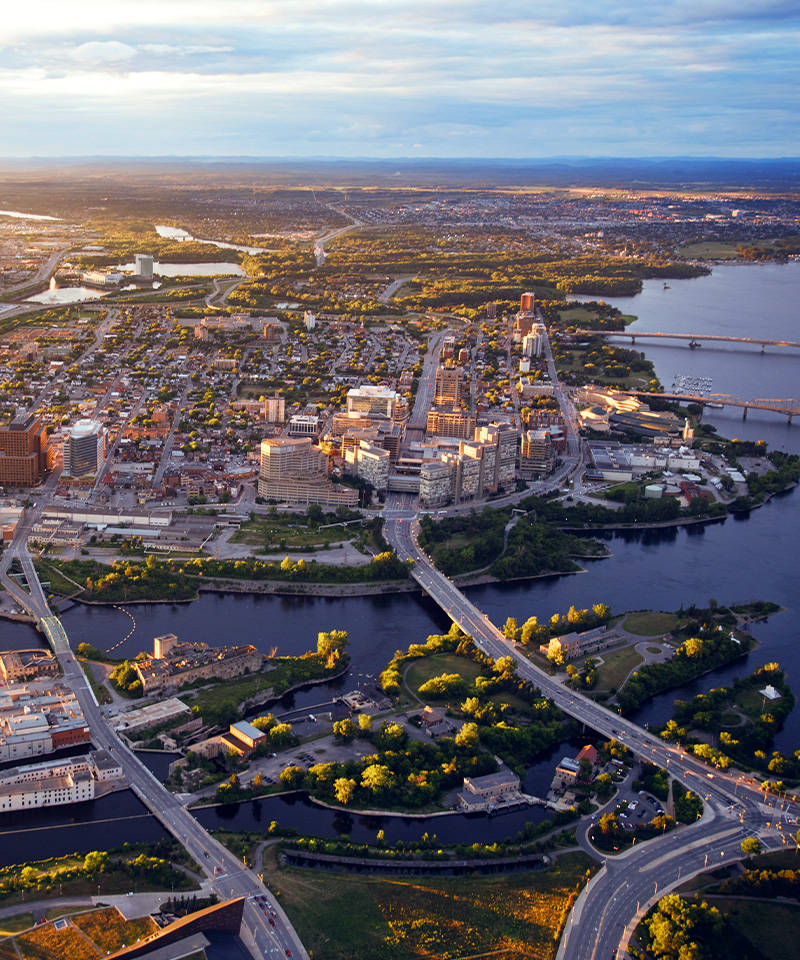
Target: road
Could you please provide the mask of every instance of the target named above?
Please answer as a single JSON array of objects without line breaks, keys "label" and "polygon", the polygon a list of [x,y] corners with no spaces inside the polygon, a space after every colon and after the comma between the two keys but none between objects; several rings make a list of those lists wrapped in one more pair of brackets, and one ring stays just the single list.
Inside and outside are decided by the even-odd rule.
[{"label": "road", "polygon": [[331,210],[342,216],[348,217],[353,222],[346,226],[332,229],[328,231],[322,236],[318,238],[315,242],[314,250],[317,268],[321,267],[324,263],[326,256],[324,248],[325,244],[337,237],[363,226],[363,222],[349,214],[348,215],[331,204],[325,205]]},{"label": "road", "polygon": [[[243,921],[254,957],[270,958],[291,956],[308,960],[308,954],[286,915],[255,874],[210,835],[119,738],[108,723],[71,648],[62,624],[51,612],[26,546],[27,537],[48,499],[47,488],[37,506],[27,511],[17,526],[14,540],[0,558],[0,581],[17,602],[34,616],[56,655],[63,671],[63,682],[74,691],[90,727],[94,746],[109,751],[120,763],[132,790],[157,818],[165,829],[177,839],[194,858],[209,879],[221,900],[240,897],[247,898]],[[19,560],[28,583],[29,594],[7,572],[14,558]],[[269,917],[255,897],[266,897],[271,905],[275,926],[270,925]],[[47,483],[54,486],[58,479],[55,473]]]},{"label": "road", "polygon": [[[408,497],[389,494],[385,510],[385,536],[401,560],[413,560],[412,576],[426,593],[491,657],[513,656],[518,666],[518,675],[530,681],[567,714],[606,737],[620,741],[638,757],[668,770],[672,776],[704,798],[706,811],[702,819],[691,827],[648,842],[627,857],[606,865],[567,926],[560,956],[564,960],[586,960],[619,955],[621,933],[641,916],[653,896],[678,883],[679,877],[708,855],[710,861],[741,858],[740,841],[746,836],[760,833],[771,843],[781,844],[785,839],[774,825],[782,816],[787,824],[797,822],[800,808],[761,793],[756,782],[735,773],[714,771],[673,744],[667,743],[613,712],[566,687],[531,662],[446,576],[437,570],[418,543],[419,523]],[[686,845],[691,845],[692,853],[687,860]]]}]

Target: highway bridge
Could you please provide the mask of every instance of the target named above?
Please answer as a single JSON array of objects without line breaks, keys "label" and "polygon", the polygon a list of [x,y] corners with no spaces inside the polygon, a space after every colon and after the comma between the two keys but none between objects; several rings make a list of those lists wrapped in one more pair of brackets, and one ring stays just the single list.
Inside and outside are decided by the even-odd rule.
[{"label": "highway bridge", "polygon": [[738,773],[730,774],[712,769],[678,747],[664,741],[621,716],[570,689],[531,662],[445,575],[438,571],[418,543],[419,524],[417,516],[405,497],[390,494],[385,509],[385,536],[401,560],[413,560],[412,578],[485,653],[493,657],[512,656],[517,663],[518,675],[530,681],[567,714],[598,733],[621,742],[638,757],[658,765],[705,800],[705,813],[697,823],[634,847],[618,858],[608,857],[602,869],[582,893],[567,921],[557,960],[591,960],[627,957],[627,942],[637,922],[655,901],[692,875],[742,857],[740,843],[745,837],[760,834],[766,848],[779,849],[788,839],[781,832],[785,823],[797,823],[800,807],[761,792],[758,782]]},{"label": "highway bridge", "polygon": [[[211,882],[221,901],[241,897],[246,899],[240,935],[254,957],[275,960],[289,956],[309,960],[307,951],[279,903],[263,885],[259,877],[205,830],[179,800],[148,769],[119,737],[97,701],[81,665],[71,648],[67,634],[60,619],[51,612],[26,545],[27,537],[42,508],[41,503],[38,509],[29,509],[17,527],[14,540],[0,559],[0,581],[16,602],[33,616],[57,657],[63,673],[62,682],[75,692],[89,726],[94,747],[108,751],[117,759],[132,790],[164,827],[191,855]],[[257,896],[267,896],[278,916],[274,928],[253,899]],[[8,575],[8,568],[15,558],[19,561],[30,592],[26,592],[16,579]]]},{"label": "highway bridge", "polygon": [[725,342],[760,345],[762,354],[768,346],[779,347],[800,348],[800,342],[780,339],[741,337],[698,333],[648,332],[637,330],[616,330],[578,329],[574,332],[578,335],[589,336],[616,337],[630,338],[632,344],[638,339],[668,339],[689,341],[690,346],[697,346],[705,342]]},{"label": "highway bridge", "polygon": [[787,421],[791,423],[794,416],[800,415],[800,401],[794,398],[762,398],[744,399],[725,394],[699,394],[675,392],[667,392],[661,393],[646,391],[617,391],[621,393],[642,398],[656,398],[685,403],[692,403],[712,407],[735,407],[744,409],[742,419],[746,420],[748,409],[760,410],[776,413],[787,417]]}]

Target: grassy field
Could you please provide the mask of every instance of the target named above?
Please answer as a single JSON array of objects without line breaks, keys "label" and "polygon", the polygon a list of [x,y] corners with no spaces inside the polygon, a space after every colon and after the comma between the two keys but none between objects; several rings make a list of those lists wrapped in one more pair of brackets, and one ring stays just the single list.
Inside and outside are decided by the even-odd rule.
[{"label": "grassy field", "polygon": [[599,665],[596,689],[603,690],[618,689],[630,672],[644,662],[644,658],[632,647],[626,647],[619,650],[601,653],[603,663]]},{"label": "grassy field", "polygon": [[719,242],[710,241],[708,242],[700,242],[685,245],[678,250],[679,256],[690,258],[723,260],[730,259],[738,259],[737,244],[733,243]]},{"label": "grassy field", "polygon": [[419,687],[432,677],[444,674],[458,673],[468,682],[473,681],[480,673],[479,665],[468,659],[455,654],[439,654],[429,657],[423,657],[411,663],[408,668],[405,677],[406,686],[412,694],[416,694]]},{"label": "grassy field", "polygon": [[417,958],[447,960],[491,954],[494,960],[552,960],[557,948],[556,936],[562,927],[571,898],[592,863],[583,853],[566,854],[547,870],[515,873],[503,876],[438,879],[362,877],[339,873],[335,878],[314,871],[291,868],[277,869],[272,850],[265,863],[271,885],[315,960],[413,960]]},{"label": "grassy field", "polygon": [[0,937],[7,937],[27,929],[33,925],[34,921],[34,917],[32,913],[22,913],[4,919],[0,919]]},{"label": "grassy field", "polygon": [[74,916],[72,921],[88,938],[104,952],[113,952],[144,938],[158,929],[154,921],[148,916],[136,919],[126,920],[114,906]]},{"label": "grassy field", "polygon": [[628,614],[622,624],[623,628],[630,633],[641,636],[661,636],[675,628],[680,621],[675,614],[660,612],[636,612]]},{"label": "grassy field", "polygon": [[301,517],[294,516],[287,518],[279,517],[259,516],[243,524],[231,539],[235,542],[258,546],[269,546],[277,548],[294,548],[321,547],[327,544],[350,540],[357,536],[360,530],[360,525],[339,526],[327,527],[323,529],[303,525]]},{"label": "grassy field", "polygon": [[759,950],[765,957],[786,958],[797,957],[800,938],[800,905],[754,901],[743,898],[731,898],[713,897],[708,901],[724,913],[735,929],[736,933]]}]

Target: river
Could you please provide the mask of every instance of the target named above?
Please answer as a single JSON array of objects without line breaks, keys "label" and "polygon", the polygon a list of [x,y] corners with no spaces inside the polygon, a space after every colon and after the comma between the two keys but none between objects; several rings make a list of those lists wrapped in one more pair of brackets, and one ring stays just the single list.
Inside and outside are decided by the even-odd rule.
[{"label": "river", "polygon": [[[729,518],[713,525],[608,536],[611,559],[587,562],[586,573],[470,588],[466,593],[498,624],[511,614],[521,620],[603,600],[616,611],[649,608],[672,610],[691,604],[706,605],[711,597],[723,603],[761,599],[774,601],[789,609],[752,628],[761,645],[744,660],[651,702],[636,716],[639,722],[661,723],[671,714],[672,700],[721,684],[775,658],[785,667],[795,691],[800,695],[800,654],[795,617],[798,611],[796,543],[800,541],[800,494],[793,492],[777,497],[745,519]],[[447,628],[448,620],[429,599],[413,594],[336,599],[205,593],[194,603],[136,605],[136,632],[119,652],[127,656],[151,647],[153,636],[167,632],[210,643],[251,642],[265,651],[277,644],[279,654],[295,654],[314,646],[317,631],[338,627],[350,632],[351,670],[346,678],[287,696],[274,711],[317,704],[376,675],[395,650]],[[763,335],[800,340],[795,304],[800,298],[800,262],[786,265],[723,265],[708,277],[674,282],[667,291],[661,282],[646,282],[642,294],[613,302],[626,312],[638,314],[640,329]],[[697,350],[650,343],[642,348],[666,384],[676,372],[712,376],[715,392],[783,397],[797,395],[800,355],[760,354],[756,348],[729,345]],[[200,816],[204,823],[248,828],[271,819],[325,836],[341,831],[365,839],[378,821],[388,823],[387,838],[409,837],[415,828],[396,817],[349,821],[346,814],[323,812],[301,799],[271,798],[229,808],[210,808]],[[113,608],[76,605],[63,615],[73,645],[84,640],[107,649],[130,630],[130,619]],[[752,412],[745,423],[725,411],[715,411],[711,418],[726,435],[765,440],[773,447],[800,452],[800,425],[788,426],[778,417]],[[509,836],[536,809],[501,815],[481,824],[454,817],[438,824],[442,840],[445,821],[458,840]],[[0,648],[32,640],[32,628],[0,621]],[[800,741],[800,712],[796,708],[776,742],[778,749],[793,750]],[[560,746],[533,767],[525,784],[534,792],[544,784]],[[64,811],[40,811],[54,827]],[[104,799],[92,805],[102,820]],[[136,833],[143,828],[138,821],[126,821]],[[81,835],[68,826],[69,838]]]},{"label": "river", "polygon": [[211,240],[195,237],[187,231],[183,229],[164,225],[155,225],[155,229],[158,235],[166,239],[170,239],[184,242],[189,241],[214,245],[221,249],[225,249],[234,250],[250,254],[256,254],[266,252],[270,252],[271,248],[233,244],[233,243]]}]

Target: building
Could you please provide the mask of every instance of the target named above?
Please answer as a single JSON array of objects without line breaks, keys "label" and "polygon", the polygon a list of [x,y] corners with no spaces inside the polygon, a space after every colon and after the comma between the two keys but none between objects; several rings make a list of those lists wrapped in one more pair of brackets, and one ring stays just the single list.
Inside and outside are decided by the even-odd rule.
[{"label": "building", "polygon": [[288,431],[290,436],[295,437],[317,437],[319,433],[319,417],[315,415],[303,415],[300,414],[290,417]]},{"label": "building", "polygon": [[406,400],[390,387],[376,385],[363,385],[349,389],[347,396],[347,414],[356,414],[370,417],[381,416],[397,421],[405,420],[408,416],[408,405]]},{"label": "building", "polygon": [[519,471],[521,476],[526,479],[546,477],[553,471],[555,464],[555,455],[550,431],[547,427],[539,429],[524,431],[521,438]]},{"label": "building", "polygon": [[154,275],[154,261],[152,255],[142,254],[136,254],[134,260],[134,273],[136,276],[146,280],[152,280]]},{"label": "building", "polygon": [[463,790],[457,795],[458,806],[467,811],[489,810],[521,802],[523,798],[520,779],[510,771],[504,770],[493,774],[471,778],[465,777],[463,781]]},{"label": "building", "polygon": [[431,435],[457,438],[462,439],[471,439],[474,433],[476,422],[474,416],[457,407],[452,408],[438,407],[432,407],[427,414],[426,432]]},{"label": "building", "polygon": [[229,732],[225,739],[233,739],[239,747],[245,754],[249,754],[262,745],[266,743],[268,739],[268,735],[246,721],[240,721],[230,725]]},{"label": "building", "polygon": [[263,405],[263,417],[269,423],[275,423],[282,424],[285,419],[285,398],[275,392],[274,396],[265,398]]},{"label": "building", "polygon": [[439,366],[436,371],[434,385],[434,404],[452,407],[460,405],[463,392],[463,370],[458,367],[451,367]]},{"label": "building", "polygon": [[419,473],[419,495],[421,503],[430,507],[436,507],[446,505],[452,499],[453,491],[452,468],[450,464],[438,459],[423,461]]},{"label": "building", "polygon": [[58,662],[50,652],[40,649],[11,651],[0,654],[0,673],[7,684],[14,684],[46,677],[53,677],[58,675],[59,669]]},{"label": "building", "polygon": [[561,791],[569,789],[577,784],[580,770],[580,765],[577,760],[567,757],[563,757],[556,766],[555,774],[551,786],[552,791]]},{"label": "building", "polygon": [[0,693],[0,762],[19,760],[48,754],[65,747],[87,743],[91,740],[89,728],[77,699],[72,691],[54,684],[50,690],[34,691],[25,686],[10,686]]},{"label": "building", "polygon": [[493,493],[500,489],[509,489],[515,486],[516,480],[517,455],[519,440],[517,430],[512,424],[504,422],[494,422],[484,426],[478,427],[473,438],[484,446],[484,469],[483,488],[485,493]]},{"label": "building", "polygon": [[230,679],[259,670],[263,667],[264,657],[253,645],[210,647],[203,643],[181,642],[174,633],[155,638],[153,656],[146,659],[134,661],[133,665],[146,695],[175,689],[199,679]]},{"label": "building", "polygon": [[327,479],[329,461],[325,453],[313,444],[310,437],[293,439],[289,438],[266,439],[262,441],[258,493],[266,499],[295,504],[307,504],[315,503],[325,506],[342,506],[355,507],[358,503],[358,492],[350,487],[340,484],[334,484]]},{"label": "building", "polygon": [[5,427],[0,427],[0,485],[33,486],[41,481],[46,467],[47,451],[47,434],[40,422],[34,415],[21,415]]},{"label": "building", "polygon": [[537,323],[532,326],[531,332],[525,335],[522,340],[522,349],[524,356],[529,358],[540,357],[543,351],[546,336],[546,332],[543,325]]},{"label": "building", "polygon": [[421,712],[420,717],[422,727],[428,735],[432,737],[453,735],[454,725],[451,720],[447,717],[445,708],[433,707],[426,705]]},{"label": "building", "polygon": [[317,322],[317,318],[315,314],[309,310],[304,310],[304,323],[306,330],[310,331],[315,329]]},{"label": "building", "polygon": [[105,452],[105,430],[100,422],[89,419],[80,419],[67,432],[64,438],[64,473],[68,476],[74,477],[95,476],[102,462]]},{"label": "building", "polygon": [[386,449],[363,439],[356,445],[350,447],[345,454],[345,461],[350,471],[379,491],[384,491],[388,489],[390,454]]},{"label": "building", "polygon": [[99,750],[82,756],[11,768],[0,772],[0,812],[46,807],[89,800],[112,791],[125,788],[127,784],[124,779],[121,765],[107,751]]},{"label": "building", "polygon": [[113,722],[114,730],[119,733],[133,734],[149,727],[158,725],[177,716],[187,715],[191,718],[191,709],[178,698],[168,698],[116,716]]},{"label": "building", "polygon": [[553,638],[547,643],[540,645],[539,652],[546,656],[551,649],[550,645],[555,643],[560,647],[563,659],[567,661],[599,651],[623,642],[623,637],[614,630],[605,625],[579,633],[568,634]]}]

